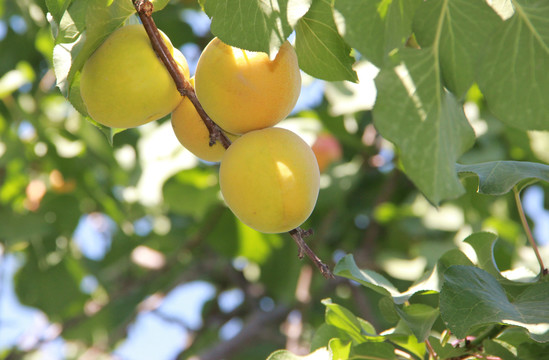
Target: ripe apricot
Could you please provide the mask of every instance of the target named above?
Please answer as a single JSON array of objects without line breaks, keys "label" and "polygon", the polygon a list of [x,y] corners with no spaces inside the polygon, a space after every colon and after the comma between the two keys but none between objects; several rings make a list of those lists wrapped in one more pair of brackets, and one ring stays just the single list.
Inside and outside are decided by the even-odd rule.
[{"label": "ripe apricot", "polygon": [[[173,80],[165,67],[154,51],[143,26],[137,24],[122,27],[111,34],[89,58],[82,69],[80,85],[81,95],[90,116],[97,122],[110,127],[121,128],[128,128],[137,126],[159,119],[168,114],[178,105],[182,98],[175,85]],[[167,36],[161,33],[169,50],[174,56],[185,76],[189,78],[189,69],[185,58],[172,45]]]},{"label": "ripe apricot", "polygon": [[214,38],[203,51],[198,62],[196,72],[196,90],[198,98],[207,113],[220,127],[233,134],[241,134],[254,130],[270,127],[276,124],[287,116],[295,105],[299,96],[301,85],[301,77],[295,50],[289,42],[284,42],[274,60],[270,60],[267,54],[259,52],[251,52],[229,46],[224,43],[218,38]]},{"label": "ripe apricot", "polygon": [[298,227],[309,217],[316,203],[319,190],[319,170],[314,154],[311,149],[299,136],[288,130],[277,128],[269,128],[245,133],[230,146],[222,157],[219,176],[221,192],[227,205],[242,222],[258,231],[265,233],[277,233],[289,231]]},{"label": "ripe apricot", "polygon": [[[219,162],[225,150],[222,144],[217,141],[213,146],[209,146],[210,135],[208,130],[189,98],[185,97],[172,113],[171,122],[176,136],[180,143],[188,150],[200,159],[211,162]],[[235,135],[227,134],[230,140],[236,139]],[[190,78],[191,85],[194,85],[194,78]]]}]

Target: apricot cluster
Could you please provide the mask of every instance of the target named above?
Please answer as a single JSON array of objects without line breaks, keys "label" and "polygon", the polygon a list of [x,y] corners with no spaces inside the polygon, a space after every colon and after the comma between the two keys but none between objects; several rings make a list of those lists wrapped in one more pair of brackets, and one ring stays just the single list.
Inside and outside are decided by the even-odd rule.
[{"label": "apricot cluster", "polygon": [[[81,95],[90,116],[97,122],[110,127],[125,128],[138,126],[161,118],[170,113],[174,132],[181,144],[199,158],[212,162],[221,162],[219,179],[221,192],[227,205],[242,222],[261,232],[268,233],[286,232],[299,227],[310,215],[315,205],[319,190],[319,168],[313,151],[300,137],[288,130],[273,127],[288,115],[296,104],[301,86],[301,79],[295,51],[289,42],[285,42],[273,60],[263,53],[246,51],[225,44],[217,38],[213,39],[204,50],[199,59],[195,76],[190,81],[204,110],[233,143],[227,150],[219,142],[210,147],[209,131],[189,98],[181,96],[167,70],[155,53],[142,24],[123,27],[111,34],[86,62],[81,73]],[[180,68],[182,75],[189,79],[189,70],[186,60],[165,35],[161,34],[164,42]]]},{"label": "apricot cluster", "polygon": [[205,48],[198,62],[195,78],[196,94],[202,106],[216,124],[228,132],[239,136],[222,155],[219,176],[221,192],[227,205],[240,220],[252,228],[265,233],[281,233],[297,228],[309,217],[315,205],[319,189],[319,168],[313,151],[300,137],[288,130],[273,127],[288,115],[296,104],[301,86],[301,78],[295,51],[289,42],[285,42],[273,60],[263,53],[248,51],[229,46],[216,37]]}]

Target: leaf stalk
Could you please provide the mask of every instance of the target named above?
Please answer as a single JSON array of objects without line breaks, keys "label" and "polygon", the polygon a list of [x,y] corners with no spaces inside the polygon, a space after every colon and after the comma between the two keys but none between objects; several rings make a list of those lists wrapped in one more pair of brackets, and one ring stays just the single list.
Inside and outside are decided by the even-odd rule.
[{"label": "leaf stalk", "polygon": [[519,191],[515,185],[514,190],[514,196],[517,208],[521,221],[523,227],[526,233],[529,242],[533,249],[537,259],[540,266],[540,275],[541,277],[548,274],[548,271],[545,267],[537,245],[534,239],[528,223],[523,208],[520,197],[520,189]]}]

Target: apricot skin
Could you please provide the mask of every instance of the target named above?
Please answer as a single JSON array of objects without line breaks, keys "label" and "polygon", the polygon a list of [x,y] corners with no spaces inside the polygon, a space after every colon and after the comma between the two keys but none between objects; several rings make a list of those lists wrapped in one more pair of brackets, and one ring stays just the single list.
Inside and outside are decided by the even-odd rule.
[{"label": "apricot skin", "polygon": [[[161,118],[168,114],[178,105],[182,98],[176,87],[174,82],[160,59],[156,56],[149,39],[142,25],[127,25],[113,32],[89,58],[82,69],[80,86],[82,98],[86,106],[89,115],[97,122],[106,126],[117,128],[126,128],[135,127]],[[187,79],[190,73],[185,58],[174,49],[168,38],[162,33],[166,44],[171,53],[176,55],[176,60]]]},{"label": "apricot skin", "polygon": [[[180,143],[188,150],[200,159],[211,162],[219,162],[224,154],[225,149],[221,143],[217,142],[212,146],[209,145],[210,137],[209,132],[203,121],[188,97],[185,97],[172,113],[171,121],[174,132]],[[231,134],[226,134],[232,142],[238,137]],[[194,85],[194,78],[190,78],[191,85]]]},{"label": "apricot skin", "polygon": [[311,149],[299,136],[288,130],[277,128],[270,128],[248,132],[234,142],[223,155],[220,168],[220,188],[226,204],[241,221],[255,230],[265,233],[277,233],[286,232],[298,227],[309,217],[315,206],[319,190],[319,170],[314,154]]},{"label": "apricot skin", "polygon": [[273,126],[286,117],[296,104],[301,88],[301,77],[295,51],[289,41],[283,44],[274,60],[271,61],[266,53],[244,51],[227,45],[215,37],[203,51],[198,62],[196,73],[196,90],[198,98],[208,114],[220,127],[233,134],[241,134],[254,130],[261,129]]}]

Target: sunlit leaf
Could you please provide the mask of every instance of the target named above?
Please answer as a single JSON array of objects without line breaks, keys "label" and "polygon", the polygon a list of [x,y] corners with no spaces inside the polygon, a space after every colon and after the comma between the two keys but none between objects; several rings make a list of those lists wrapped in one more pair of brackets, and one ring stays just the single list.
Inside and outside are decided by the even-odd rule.
[{"label": "sunlit leaf", "polygon": [[361,324],[359,320],[351,311],[340,305],[333,303],[329,300],[324,300],[323,302],[326,307],[325,320],[327,324],[335,327],[345,332],[350,338],[359,343],[364,341],[365,338]]},{"label": "sunlit leaf", "polygon": [[312,0],[278,0],[274,1],[254,0],[200,0],[205,11],[212,19],[211,32],[229,45],[253,51],[261,51],[274,56],[279,48],[291,33],[298,20],[309,10]]},{"label": "sunlit leaf", "polygon": [[475,67],[487,41],[501,21],[494,11],[487,5],[485,0],[450,0],[434,1],[425,1],[416,11],[414,26],[414,33],[419,44],[423,47],[432,47],[436,49],[443,79],[445,86],[460,98],[468,90],[475,80]]},{"label": "sunlit leaf", "polygon": [[383,136],[394,143],[400,149],[400,157],[406,174],[433,204],[438,204],[443,200],[457,197],[465,192],[458,178],[455,169],[455,162],[473,143],[475,138],[474,133],[465,116],[462,108],[452,94],[442,88],[442,75],[438,60],[438,48],[427,48],[421,50],[403,49],[392,56],[392,62],[381,69],[375,81],[378,91],[374,112],[374,120],[376,127]]},{"label": "sunlit leaf", "polygon": [[299,21],[296,27],[296,50],[298,57],[300,69],[313,76],[321,79],[333,81],[342,80],[347,80],[356,82],[358,78],[352,67],[354,60],[350,55],[350,48],[341,37],[338,32],[333,17],[333,10],[329,0],[316,0],[312,5],[309,11]]},{"label": "sunlit leaf", "polygon": [[348,359],[351,351],[351,347],[352,343],[349,341],[343,341],[340,339],[335,338],[337,339],[334,339],[330,340],[328,347],[332,355],[332,359]]},{"label": "sunlit leaf", "polygon": [[332,360],[332,356],[328,349],[324,348],[321,348],[308,355],[304,356],[299,356],[295,355],[289,351],[283,350],[276,351],[269,356],[266,360]]},{"label": "sunlit leaf", "polygon": [[353,347],[351,351],[351,355],[350,359],[379,360],[392,360],[397,359],[394,347],[390,343],[384,342],[364,342],[366,343],[359,344]]},{"label": "sunlit leaf", "polygon": [[415,10],[422,0],[394,0],[390,1],[382,0],[336,0],[334,6],[336,11],[335,16],[337,27],[339,32],[350,46],[357,49],[364,57],[379,67],[382,65],[389,52],[396,48],[402,47],[412,32],[412,21]]},{"label": "sunlit leaf", "polygon": [[549,91],[549,74],[546,70],[549,66],[549,9],[549,2],[545,1],[523,0],[517,0],[513,2],[515,14],[498,28],[496,33],[486,45],[484,50],[484,54],[478,69],[478,84],[487,101],[488,106],[498,119],[510,126],[526,130],[549,130],[549,104],[546,100],[546,95]]}]

